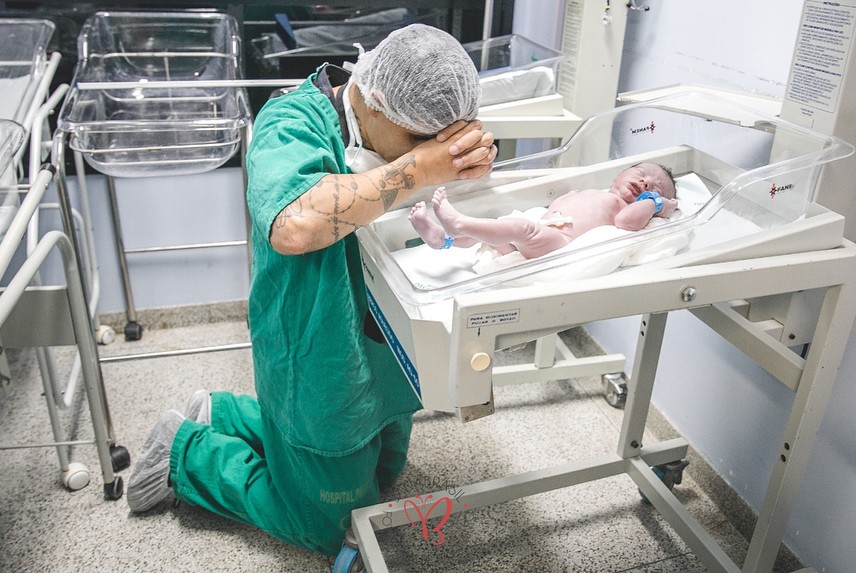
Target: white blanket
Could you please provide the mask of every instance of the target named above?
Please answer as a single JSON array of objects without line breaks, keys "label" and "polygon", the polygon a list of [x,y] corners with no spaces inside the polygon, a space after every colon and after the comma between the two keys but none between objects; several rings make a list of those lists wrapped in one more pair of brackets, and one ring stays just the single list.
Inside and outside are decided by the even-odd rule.
[{"label": "white blanket", "polygon": [[[528,260],[517,252],[499,255],[491,248],[478,245],[468,248],[454,248],[439,250],[423,245],[391,253],[393,257],[415,288],[423,291],[450,286],[478,276],[498,272],[518,265]],[[542,282],[596,277],[608,274],[623,266],[639,265],[674,255],[689,244],[691,231],[682,231],[651,241],[641,241],[637,244],[573,262],[538,274],[526,282]],[[691,215],[697,211],[712,197],[703,181],[693,173],[676,178],[678,208],[669,220],[658,217],[654,218],[646,228],[636,233]],[[588,231],[563,248],[546,255],[551,257],[566,252],[571,252],[631,233],[612,226],[601,226]],[[540,217],[546,208],[535,208],[525,212],[523,216]]]}]

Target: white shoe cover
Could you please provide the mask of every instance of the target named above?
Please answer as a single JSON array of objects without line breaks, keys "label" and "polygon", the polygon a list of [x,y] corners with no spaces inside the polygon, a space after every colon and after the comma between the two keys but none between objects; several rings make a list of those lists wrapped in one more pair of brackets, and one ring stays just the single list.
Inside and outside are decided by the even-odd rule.
[{"label": "white shoe cover", "polygon": [[211,397],[210,392],[204,389],[199,389],[191,397],[185,409],[185,416],[190,419],[202,424],[211,424]]},{"label": "white shoe cover", "polygon": [[126,497],[130,508],[132,512],[142,512],[152,508],[168,496],[170,488],[168,483],[169,477],[169,467],[171,447],[178,430],[185,418],[182,414],[174,410],[168,410],[161,417],[148,437],[134,465],[129,481]]}]

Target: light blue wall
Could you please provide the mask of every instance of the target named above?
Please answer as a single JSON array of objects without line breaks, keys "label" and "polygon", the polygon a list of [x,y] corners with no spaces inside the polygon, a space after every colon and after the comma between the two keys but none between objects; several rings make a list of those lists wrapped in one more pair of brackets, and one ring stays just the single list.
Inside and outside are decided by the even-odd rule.
[{"label": "light blue wall", "polygon": [[[240,168],[222,168],[215,171],[191,176],[116,179],[116,191],[124,240],[126,249],[244,240],[246,235],[243,181]],[[246,247],[237,246],[155,253],[128,254],[127,259],[136,309],[157,308],[247,299],[249,275]],[[109,208],[106,179],[103,175],[91,175],[86,178],[101,287],[98,308],[99,313],[124,311],[125,304]],[[40,220],[43,228],[59,228],[57,212],[45,211]],[[69,177],[68,184],[73,202],[80,211],[79,188],[76,177]],[[57,265],[46,265],[50,270],[43,275],[47,284],[61,282]]]}]

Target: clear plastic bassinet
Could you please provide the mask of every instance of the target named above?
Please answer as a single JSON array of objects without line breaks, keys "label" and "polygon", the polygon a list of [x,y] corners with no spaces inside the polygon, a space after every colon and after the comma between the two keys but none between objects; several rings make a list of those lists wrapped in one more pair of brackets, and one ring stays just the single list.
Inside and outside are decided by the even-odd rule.
[{"label": "clear plastic bassinet", "polygon": [[46,49],[55,29],[54,24],[48,20],[26,19],[0,19],[0,118],[23,123],[29,111],[41,79],[44,74],[47,61]]},{"label": "clear plastic bassinet", "polygon": [[236,21],[231,16],[210,12],[139,13],[131,12],[98,12],[89,18],[82,28],[78,41],[79,59],[71,91],[60,113],[58,127],[69,134],[69,148],[81,153],[87,162],[98,171],[115,177],[133,177],[198,173],[216,168],[229,159],[240,147],[243,128],[250,122],[251,114],[244,89],[236,85],[241,78],[241,42]]},{"label": "clear plastic bassinet", "polygon": [[[662,244],[678,244],[666,260],[671,263],[703,250],[713,253],[743,248],[750,242],[778,243],[782,249],[792,248],[780,236],[814,224],[826,210],[813,202],[823,165],[853,153],[853,147],[840,139],[803,128],[785,121],[708,94],[694,93],[625,106],[590,118],[560,148],[498,164],[490,178],[447,184],[450,200],[466,215],[493,218],[548,205],[553,198],[576,189],[607,189],[620,170],[640,162],[655,162],[667,166],[679,180],[678,197],[682,217],[656,221],[650,228],[588,242],[577,239],[567,247],[535,259],[515,261],[513,265],[479,265],[477,260],[464,259],[465,249],[433,250],[422,244],[409,220],[409,205],[419,200],[430,200],[431,189],[414,195],[409,203],[357,231],[364,258],[372,261],[398,298],[413,304],[426,304],[493,287],[543,281],[550,273],[563,280],[592,276],[627,267],[627,258],[641,252],[660,252]],[[694,182],[683,204],[681,180],[689,176]],[[840,241],[840,228],[830,234],[832,242]],[[611,257],[622,254],[615,265]],[[447,269],[437,261],[449,261]]]}]

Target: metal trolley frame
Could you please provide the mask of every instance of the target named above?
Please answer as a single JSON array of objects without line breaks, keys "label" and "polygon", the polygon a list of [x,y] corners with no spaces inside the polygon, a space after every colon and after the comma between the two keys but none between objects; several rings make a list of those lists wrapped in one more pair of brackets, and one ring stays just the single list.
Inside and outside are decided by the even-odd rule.
[{"label": "metal trolley frame", "polygon": [[[0,449],[36,447],[56,447],[59,459],[62,481],[69,489],[76,490],[86,486],[90,481],[88,469],[84,465],[69,461],[69,448],[81,444],[94,444],[97,450],[103,481],[105,497],[112,500],[119,499],[123,493],[123,479],[114,473],[130,465],[130,456],[125,448],[116,444],[100,367],[92,319],[90,315],[73,232],[67,234],[53,229],[42,237],[0,295],[0,325],[3,347],[38,347],[75,345],[79,353],[84,389],[89,406],[94,434],[94,440],[68,440],[64,438],[58,414],[62,389],[58,388],[53,377],[42,377],[45,397],[55,442],[47,444],[25,444],[3,445]],[[0,270],[6,271],[27,227],[56,171],[55,166],[47,165],[41,169],[26,190],[27,194],[0,245]],[[66,280],[65,287],[30,286],[47,257],[55,248],[59,251]],[[67,200],[61,199],[61,209],[66,228],[71,230],[71,210]]]},{"label": "metal trolley frame", "polygon": [[[614,454],[464,486],[465,493],[453,507],[453,512],[474,509],[622,474],[628,475],[710,571],[726,573],[771,572],[800,484],[806,472],[814,444],[856,314],[856,245],[843,238],[838,247],[766,256],[753,251],[724,260],[702,261],[682,267],[631,271],[542,290],[534,287],[465,294],[455,298],[452,326],[453,369],[463,375],[470,367],[470,357],[518,342],[528,332],[544,332],[616,317],[643,315],[619,440]],[[776,463],[742,569],[731,560],[712,537],[684,507],[652,467],[683,459],[689,444],[681,438],[644,446],[643,438],[668,312],[688,309],[794,392],[794,401],[776,459]],[[759,297],[793,294],[817,288],[824,296],[807,355],[803,358],[767,333],[765,323],[749,321],[740,305]],[[381,503],[352,512],[353,545],[370,573],[388,572],[375,531],[409,524],[405,505]],[[478,330],[465,328],[467,318],[511,307],[549,309],[537,314],[538,323],[527,320],[492,325]],[[443,497],[444,492],[433,492],[434,500]]]}]

